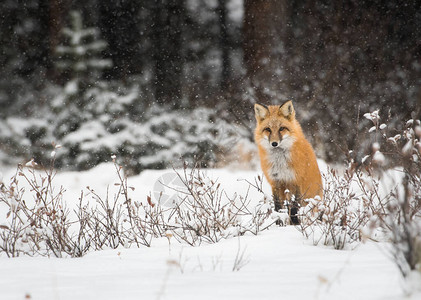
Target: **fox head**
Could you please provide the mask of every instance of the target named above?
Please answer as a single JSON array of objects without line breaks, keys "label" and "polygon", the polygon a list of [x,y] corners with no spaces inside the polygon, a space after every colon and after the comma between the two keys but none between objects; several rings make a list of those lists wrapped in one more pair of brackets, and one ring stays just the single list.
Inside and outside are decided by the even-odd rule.
[{"label": "fox head", "polygon": [[291,147],[297,135],[301,133],[300,125],[298,123],[295,118],[295,111],[291,101],[287,101],[282,106],[272,105],[267,107],[256,103],[254,107],[257,124],[255,134],[256,142],[268,150],[283,149],[285,150]]}]

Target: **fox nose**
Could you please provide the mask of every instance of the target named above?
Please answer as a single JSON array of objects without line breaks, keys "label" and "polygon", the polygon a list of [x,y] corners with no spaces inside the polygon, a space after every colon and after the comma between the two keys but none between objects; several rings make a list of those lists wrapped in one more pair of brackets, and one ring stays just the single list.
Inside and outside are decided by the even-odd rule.
[{"label": "fox nose", "polygon": [[276,142],[272,142],[272,144],[270,144],[274,147],[277,147],[278,145],[278,143]]}]

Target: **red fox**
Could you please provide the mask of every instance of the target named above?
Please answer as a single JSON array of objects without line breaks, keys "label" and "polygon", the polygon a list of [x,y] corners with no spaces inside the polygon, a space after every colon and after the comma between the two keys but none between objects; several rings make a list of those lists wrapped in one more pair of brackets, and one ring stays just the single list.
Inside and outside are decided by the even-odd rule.
[{"label": "red fox", "polygon": [[[292,101],[287,101],[282,106],[272,105],[267,107],[259,104],[254,105],[255,115],[257,122],[255,133],[255,140],[258,146],[261,165],[264,174],[271,186],[275,204],[275,210],[277,211],[283,207],[284,200],[290,200],[293,194],[300,205],[306,205],[301,200],[317,196],[322,197],[322,181],[315,154],[312,147],[305,137],[301,127],[295,117],[295,112]],[[290,215],[292,223],[297,224],[298,222],[297,213],[298,207],[295,203],[290,209]]]}]

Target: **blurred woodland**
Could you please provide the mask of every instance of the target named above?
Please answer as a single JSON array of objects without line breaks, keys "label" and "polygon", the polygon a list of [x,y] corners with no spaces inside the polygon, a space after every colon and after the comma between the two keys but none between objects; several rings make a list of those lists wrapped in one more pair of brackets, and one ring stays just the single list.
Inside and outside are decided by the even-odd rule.
[{"label": "blurred woodland", "polygon": [[5,162],[9,157],[32,158],[44,162],[49,160],[53,142],[64,146],[57,155],[57,167],[85,169],[110,159],[111,152],[117,154],[135,174],[145,168],[169,167],[177,158],[201,160],[204,167],[220,163],[229,156],[224,154],[239,144],[244,149],[251,146],[254,123],[253,103],[279,104],[290,98],[294,101],[298,118],[320,157],[328,161],[341,161],[348,149],[369,149],[372,138],[359,132],[369,123],[361,117],[364,113],[379,109],[381,116],[399,130],[408,118],[421,116],[421,1],[355,1],[197,0],[73,0],[2,0],[0,6],[0,157]]}]

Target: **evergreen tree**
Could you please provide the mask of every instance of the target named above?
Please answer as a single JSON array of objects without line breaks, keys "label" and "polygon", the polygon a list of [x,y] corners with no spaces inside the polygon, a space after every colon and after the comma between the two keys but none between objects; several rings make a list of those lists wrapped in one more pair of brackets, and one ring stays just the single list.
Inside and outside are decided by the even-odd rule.
[{"label": "evergreen tree", "polygon": [[71,26],[63,28],[62,32],[63,40],[63,44],[57,46],[56,51],[57,58],[54,64],[66,82],[61,95],[53,100],[52,106],[59,114],[55,120],[56,124],[54,134],[60,138],[78,129],[81,123],[86,120],[92,118],[92,114],[87,107],[91,102],[95,101],[94,97],[90,91],[95,87],[106,87],[106,84],[101,83],[102,72],[113,65],[111,60],[102,58],[102,52],[107,48],[107,43],[100,38],[100,33],[98,29],[93,27],[84,28],[82,17],[78,11],[70,11]]},{"label": "evergreen tree", "polygon": [[[106,49],[107,44],[104,40],[100,39],[100,33],[98,29],[93,27],[84,28],[81,14],[77,11],[70,11],[71,27],[66,27],[61,31],[64,39],[64,44],[57,46],[56,51],[57,59],[55,63],[57,68],[68,82],[66,83],[64,91],[68,98],[67,100],[73,100],[78,102],[77,105],[85,105],[83,95],[89,87],[95,86],[100,79],[103,71],[108,68],[112,68],[112,60],[101,58],[101,53]],[[66,101],[66,105],[70,103]]]}]

